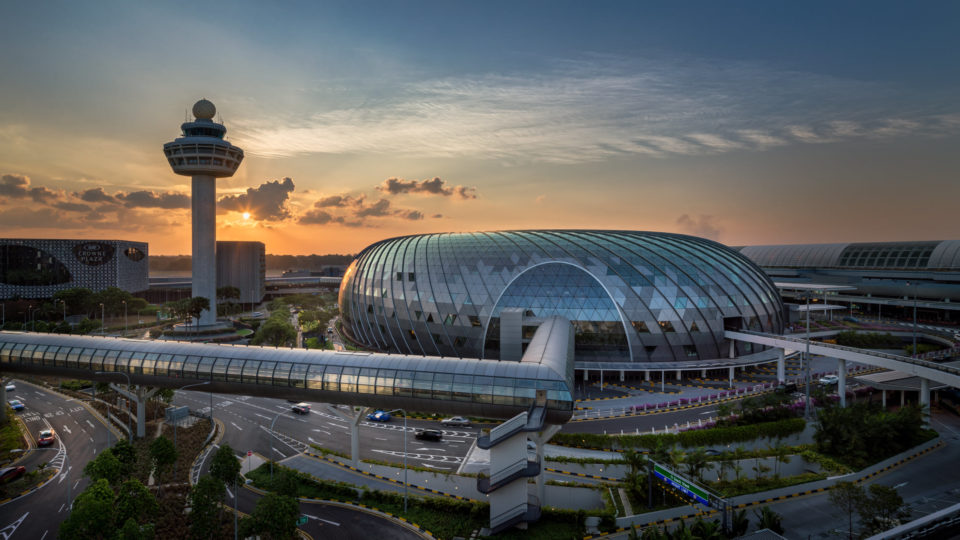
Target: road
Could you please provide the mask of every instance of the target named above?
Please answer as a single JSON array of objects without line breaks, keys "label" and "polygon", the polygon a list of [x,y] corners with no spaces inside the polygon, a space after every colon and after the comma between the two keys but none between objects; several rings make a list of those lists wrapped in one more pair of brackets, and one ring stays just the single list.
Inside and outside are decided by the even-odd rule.
[{"label": "road", "polygon": [[[59,525],[68,515],[67,493],[69,488],[71,500],[85,488],[89,481],[81,475],[86,463],[107,446],[107,428],[74,399],[65,397],[18,380],[16,390],[7,394],[10,399],[19,399],[26,404],[26,410],[17,413],[24,421],[34,439],[40,430],[49,427],[55,428],[58,438],[57,444],[46,449],[33,451],[19,463],[31,471],[44,461],[55,467],[66,461],[67,468],[45,486],[34,492],[14,500],[0,507],[0,539],[39,539],[56,538]],[[62,458],[65,451],[67,458]]]}]

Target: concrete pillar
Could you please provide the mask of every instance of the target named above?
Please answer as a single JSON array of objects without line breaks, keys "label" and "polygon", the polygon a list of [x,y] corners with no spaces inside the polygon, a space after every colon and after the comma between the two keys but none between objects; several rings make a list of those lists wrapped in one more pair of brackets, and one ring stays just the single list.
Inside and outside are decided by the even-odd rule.
[{"label": "concrete pillar", "polygon": [[903,390],[900,391],[900,396],[901,398],[900,403],[901,407],[905,406],[905,391]]},{"label": "concrete pillar", "polygon": [[925,378],[921,378],[920,380],[919,401],[918,399],[921,408],[923,421],[925,426],[929,426],[930,422],[930,399],[929,380]]},{"label": "concrete pillar", "polygon": [[651,379],[651,374],[650,370],[645,370],[645,381],[650,381]]},{"label": "concrete pillar", "polygon": [[729,358],[732,358],[731,359],[735,358],[735,341],[730,339],[729,344]]},{"label": "concrete pillar", "polygon": [[681,370],[676,370],[676,378],[679,383],[682,379],[682,374]]},{"label": "concrete pillar", "polygon": [[585,369],[584,369],[582,373],[582,381],[585,383],[589,381],[589,370]]},{"label": "concrete pillar", "polygon": [[846,406],[846,400],[845,396],[846,392],[846,378],[847,374],[846,365],[846,360],[842,359],[838,359],[838,390],[841,408]]},{"label": "concrete pillar", "polygon": [[661,385],[661,392],[664,393],[665,391],[665,371],[661,371],[660,373]]},{"label": "concrete pillar", "polygon": [[707,369],[702,369],[701,372],[701,378],[704,379],[707,377]]},{"label": "concrete pillar", "polygon": [[729,367],[728,370],[728,376],[729,382],[728,380],[729,387],[733,388],[733,382],[735,371],[735,367]]},{"label": "concrete pillar", "polygon": [[784,349],[778,349],[777,366],[777,379],[780,384],[785,383],[785,353]]},{"label": "concrete pillar", "polygon": [[887,405],[886,402],[886,398],[887,394],[885,389],[881,390],[882,398],[882,407],[885,411]]},{"label": "concrete pillar", "polygon": [[[367,409],[360,408],[362,409],[352,417],[350,425],[351,435],[351,463],[354,468],[359,468],[359,424]],[[403,432],[403,437],[407,436],[407,432]]]},{"label": "concrete pillar", "polygon": [[625,381],[625,372],[624,370],[620,370],[620,375],[619,380],[621,383]]},{"label": "concrete pillar", "polygon": [[126,398],[136,403],[136,437],[141,438],[145,437],[146,419],[146,401],[160,389],[158,388],[148,389],[142,386],[134,386],[127,389],[123,386],[111,383],[110,387]]},{"label": "concrete pillar", "polygon": [[216,234],[215,230],[216,208],[216,179],[211,176],[201,175],[192,177],[192,293],[192,297],[203,297],[209,299],[210,309],[201,313],[199,322],[200,326],[216,324]]},{"label": "concrete pillar", "polygon": [[600,369],[600,387],[601,391],[603,390],[604,382],[604,376],[603,369]]},{"label": "concrete pillar", "polygon": [[544,505],[545,497],[545,490],[544,451],[544,446],[549,439],[560,430],[562,426],[558,425],[546,425],[544,428],[534,440],[537,447],[537,459],[541,466],[541,472],[536,478],[536,486],[537,496],[541,505]]}]

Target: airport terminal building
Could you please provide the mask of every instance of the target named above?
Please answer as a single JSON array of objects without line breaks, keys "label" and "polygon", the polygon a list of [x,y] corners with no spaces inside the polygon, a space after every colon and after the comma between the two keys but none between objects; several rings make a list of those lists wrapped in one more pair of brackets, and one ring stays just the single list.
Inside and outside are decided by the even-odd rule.
[{"label": "airport terminal building", "polygon": [[759,352],[746,343],[736,343],[734,352],[723,335],[725,329],[747,329],[778,334],[783,328],[783,305],[773,281],[756,265],[736,251],[711,240],[684,235],[653,232],[590,230],[532,230],[418,235],[383,240],[364,249],[346,271],[339,294],[344,333],[357,342],[376,350],[406,354],[518,360],[540,320],[557,314],[571,321],[575,330],[575,358],[579,368],[592,368],[601,364],[623,370],[666,369],[738,363],[730,358]]},{"label": "airport terminal building", "polygon": [[148,290],[149,285],[148,276],[148,243],[119,240],[13,239],[0,239],[0,298],[6,299],[19,298],[51,298],[56,291],[78,287],[84,287],[96,292],[113,286],[132,293]]}]

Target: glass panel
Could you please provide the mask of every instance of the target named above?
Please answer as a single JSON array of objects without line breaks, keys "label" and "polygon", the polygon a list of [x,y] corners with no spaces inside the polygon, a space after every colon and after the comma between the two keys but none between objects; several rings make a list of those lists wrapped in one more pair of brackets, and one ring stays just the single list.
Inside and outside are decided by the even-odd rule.
[{"label": "glass panel", "polygon": [[115,366],[115,371],[128,373],[129,371],[128,364],[133,353],[130,351],[121,351],[117,359]]},{"label": "glass panel", "polygon": [[512,379],[497,377],[494,382],[493,393],[493,404],[514,405],[513,395],[514,397],[514,382]]},{"label": "glass panel", "polygon": [[475,376],[473,386],[473,400],[482,403],[492,403],[493,385],[493,377]]},{"label": "glass panel", "polygon": [[243,372],[242,382],[246,383],[257,384],[257,374],[260,368],[261,362],[256,360],[248,360],[243,368]]},{"label": "glass panel", "polygon": [[302,363],[293,364],[289,378],[291,386],[299,388],[304,388],[306,375],[310,364]]},{"label": "glass panel", "polygon": [[339,375],[341,370],[341,366],[327,366],[324,373],[323,378],[324,383],[323,386],[324,390],[339,391]]},{"label": "glass panel", "polygon": [[55,365],[58,367],[66,367],[66,359],[68,354],[72,348],[64,346],[59,349],[55,361]]},{"label": "glass panel", "polygon": [[183,366],[187,359],[187,355],[174,355],[170,360],[167,366],[167,376],[177,378],[182,377]]},{"label": "glass panel", "polygon": [[518,405],[527,407],[533,404],[536,394],[536,381],[531,379],[516,379],[515,398],[515,405]]},{"label": "glass panel", "polygon": [[79,347],[72,347],[67,357],[67,362],[66,364],[68,367],[75,368],[79,367],[78,362],[81,352],[82,354],[83,349]]},{"label": "glass panel", "polygon": [[467,375],[455,375],[452,390],[452,399],[456,401],[472,401],[473,376]]},{"label": "glass panel", "polygon": [[[242,379],[243,367],[246,361],[242,359],[233,359],[229,364],[227,372],[227,382],[241,382]],[[219,359],[217,364],[215,367],[215,371],[219,371],[220,362]]]},{"label": "glass panel", "polygon": [[[45,352],[49,347],[44,345],[38,345],[33,351],[31,355],[31,364],[38,366],[42,366]],[[55,347],[54,345],[50,347]]]},{"label": "glass panel", "polygon": [[96,349],[89,348],[84,348],[79,357],[78,363],[80,367],[84,369],[88,368],[91,364],[92,355],[93,355]]},{"label": "glass panel", "polygon": [[222,381],[227,381],[227,373],[231,359],[227,358],[204,358],[204,360],[201,364],[199,371],[202,371],[207,360],[215,361],[212,367],[211,376],[211,380]]},{"label": "glass panel", "polygon": [[143,352],[134,352],[128,364],[128,373],[135,374],[143,373],[142,372],[141,368],[145,355]]},{"label": "glass panel", "polygon": [[434,373],[430,372],[416,372],[413,388],[413,397],[417,398],[432,399],[432,386]]},{"label": "glass panel", "polygon": [[396,372],[395,370],[390,370],[380,369],[378,373],[376,385],[376,393],[379,395],[394,395],[394,383]]},{"label": "glass panel", "polygon": [[34,344],[29,344],[22,348],[19,353],[21,361],[21,365],[33,365],[33,352],[37,346]]},{"label": "glass panel", "polygon": [[341,392],[346,392],[357,393],[357,378],[359,369],[357,368],[344,367],[340,379],[340,386]]},{"label": "glass panel", "polygon": [[[58,351],[59,347],[55,346],[49,346],[44,353],[43,362],[44,365],[51,366],[55,365],[55,358]],[[104,350],[100,353],[105,354],[107,350]],[[98,367],[96,370],[100,370]]]},{"label": "glass panel", "polygon": [[408,371],[399,371],[396,373],[395,386],[395,394],[399,396],[412,396],[412,391],[414,372]]},{"label": "glass panel", "polygon": [[[91,360],[90,369],[94,371],[101,371],[104,358],[108,351],[104,349],[96,349],[92,355]],[[49,355],[49,348],[48,353]]]},{"label": "glass panel", "polygon": [[116,360],[120,351],[112,350],[107,352],[105,358],[103,362],[102,371],[110,372],[115,370],[115,366]]},{"label": "glass panel", "polygon": [[0,363],[11,363],[10,353],[14,347],[14,343],[3,343],[0,347]]},{"label": "glass panel", "polygon": [[182,368],[182,376],[185,378],[196,378],[198,366],[200,362],[201,358],[197,356],[188,356],[185,361]]},{"label": "glass panel", "polygon": [[168,367],[173,355],[169,354],[160,354],[157,359],[154,369],[154,373],[159,376],[168,376]]},{"label": "glass panel", "polygon": [[453,379],[453,375],[449,374],[436,373],[434,376],[433,391],[433,399],[449,400],[451,399],[451,395]]},{"label": "glass panel", "polygon": [[323,377],[324,365],[311,365],[307,377],[307,388],[321,390],[323,387]]},{"label": "glass panel", "polygon": [[293,364],[280,362],[277,365],[273,374],[273,385],[278,386],[291,386],[289,379],[289,375]]},{"label": "glass panel", "polygon": [[[213,357],[200,357],[200,362],[197,368],[196,377],[202,379],[213,379],[213,370],[217,359]],[[221,374],[225,379],[225,370],[226,366],[224,366],[223,372]]]},{"label": "glass panel", "polygon": [[155,367],[159,354],[157,353],[147,353],[144,358],[142,365],[142,372],[147,375],[153,375],[155,372]]},{"label": "glass panel", "polygon": [[266,361],[262,361],[258,370],[257,379],[258,383],[263,384],[272,385],[272,380],[273,372],[276,366],[276,362]]},{"label": "glass panel", "polygon": [[371,394],[375,393],[375,386],[377,369],[361,368],[357,383],[357,392],[362,393]]}]

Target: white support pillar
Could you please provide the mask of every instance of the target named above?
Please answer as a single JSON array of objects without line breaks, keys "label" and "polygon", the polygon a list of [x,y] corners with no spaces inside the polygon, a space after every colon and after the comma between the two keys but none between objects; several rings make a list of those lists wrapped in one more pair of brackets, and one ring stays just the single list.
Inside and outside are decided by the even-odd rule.
[{"label": "white support pillar", "polygon": [[600,388],[601,392],[603,390],[604,382],[604,373],[602,367],[600,370]]},{"label": "white support pillar", "polygon": [[729,358],[731,359],[735,358],[735,341],[731,339],[729,342]]},{"label": "white support pillar", "polygon": [[[370,408],[350,408],[349,412],[334,405],[326,405],[327,411],[336,416],[347,421],[350,425],[351,453],[351,465],[356,468],[359,467],[359,424],[368,412],[374,411]],[[406,437],[406,432],[403,437]]]},{"label": "white support pillar", "polygon": [[676,378],[678,382],[679,383],[682,379],[682,373],[680,369],[676,370]]},{"label": "white support pillar", "polygon": [[651,374],[650,370],[645,370],[645,381],[648,381],[648,383],[651,379]]},{"label": "white support pillar", "polygon": [[661,377],[661,392],[665,394],[665,371],[660,371]]},{"label": "white support pillar", "polygon": [[589,370],[585,369],[584,369],[582,373],[582,381],[585,383],[589,382]]},{"label": "white support pillar", "polygon": [[900,403],[901,407],[905,406],[905,391],[903,390],[900,391],[900,396],[901,398]]},{"label": "white support pillar", "polygon": [[921,378],[920,380],[919,401],[918,399],[922,412],[923,424],[928,427],[930,423],[930,397],[929,380],[925,378]]},{"label": "white support pillar", "polygon": [[707,377],[707,369],[702,369],[701,372],[701,378],[704,379]]},{"label": "white support pillar", "polygon": [[216,180],[213,176],[197,175],[192,178],[191,214],[192,220],[192,289],[191,293],[193,297],[206,297],[209,301],[210,309],[202,311],[199,318],[199,326],[208,326],[216,323],[216,225]]},{"label": "white support pillar", "polygon": [[110,383],[110,387],[126,398],[136,403],[136,438],[144,438],[146,434],[146,401],[157,392],[159,388],[148,389],[142,386],[132,386],[129,390],[120,385]]},{"label": "white support pillar", "polygon": [[881,389],[882,399],[882,408],[885,410],[887,406],[887,402],[886,397],[887,397],[887,393],[885,389],[883,389],[882,391]]},{"label": "white support pillar", "polygon": [[783,384],[785,381],[785,352],[782,348],[778,349],[777,366],[777,377],[778,383]]},{"label": "white support pillar", "polygon": [[728,383],[729,387],[733,388],[733,383],[735,372],[735,367],[729,367],[728,370],[728,379],[729,379]]},{"label": "white support pillar", "polygon": [[838,359],[838,392],[840,399],[840,407],[846,407],[846,379],[847,373],[846,364],[846,360],[842,359]]},{"label": "white support pillar", "polygon": [[546,425],[543,431],[542,430],[534,440],[537,448],[537,459],[541,466],[541,470],[536,479],[536,490],[538,499],[543,506],[545,499],[545,490],[544,457],[544,446],[548,440],[563,427],[560,425]]}]

